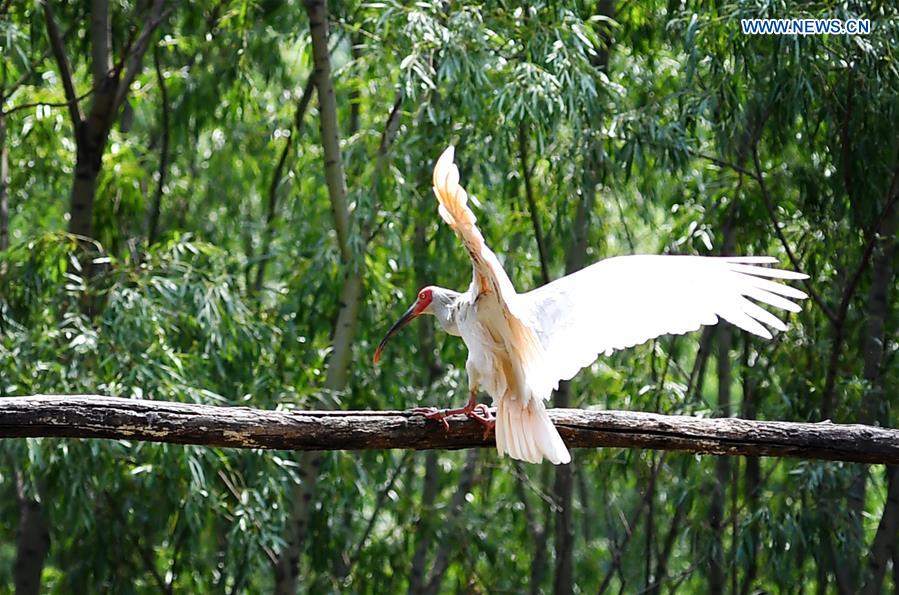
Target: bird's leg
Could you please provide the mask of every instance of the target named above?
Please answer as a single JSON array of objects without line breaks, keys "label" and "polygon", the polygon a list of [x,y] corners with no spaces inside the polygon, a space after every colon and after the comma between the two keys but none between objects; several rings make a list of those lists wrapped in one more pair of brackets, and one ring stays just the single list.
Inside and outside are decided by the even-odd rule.
[{"label": "bird's leg", "polygon": [[436,420],[441,422],[446,430],[450,429],[446,417],[452,415],[463,414],[484,424],[488,432],[495,424],[487,406],[482,404],[477,404],[477,389],[475,386],[470,392],[470,397],[465,406],[459,408],[445,409],[441,410],[434,407],[416,407],[411,410],[412,414],[421,415],[428,419]]}]

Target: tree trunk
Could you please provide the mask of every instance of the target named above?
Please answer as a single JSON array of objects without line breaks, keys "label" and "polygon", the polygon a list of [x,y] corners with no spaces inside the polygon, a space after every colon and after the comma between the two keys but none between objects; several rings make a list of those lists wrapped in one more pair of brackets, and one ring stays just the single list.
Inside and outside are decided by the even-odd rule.
[{"label": "tree trunk", "polygon": [[526,126],[523,120],[519,123],[518,136],[519,159],[522,179],[525,191],[525,195],[537,245],[543,283],[549,284],[551,277],[548,267],[549,257],[544,239],[539,213],[537,209],[531,177],[531,170],[528,155],[528,139]]},{"label": "tree trunk", "polygon": [[[715,460],[715,481],[712,488],[711,495],[709,520],[713,537],[711,547],[709,575],[709,592],[715,595],[723,594],[725,589],[725,546],[724,541],[725,521],[725,489],[729,481],[730,470],[729,461],[723,458]],[[731,373],[729,355],[731,343],[731,328],[727,325],[721,325],[716,330],[718,334],[718,356],[717,360],[718,378],[718,415],[730,418],[730,395]]]},{"label": "tree trunk", "polygon": [[882,592],[883,585],[889,560],[895,557],[899,547],[896,542],[899,535],[899,466],[891,465],[885,468],[888,487],[887,498],[882,516],[872,544],[868,558],[868,577],[862,592],[863,595],[876,595]]},{"label": "tree trunk", "polygon": [[[350,215],[347,203],[347,188],[340,147],[336,99],[332,80],[328,40],[328,10],[325,0],[304,0],[304,7],[308,15],[312,40],[315,84],[319,102],[320,126],[320,138],[324,154],[327,187],[337,235],[338,246],[344,268],[344,279],[339,302],[339,310],[333,334],[332,349],[323,389],[339,393],[346,387],[354,337],[363,286],[362,258],[355,260],[349,242]],[[315,503],[315,491],[323,456],[319,451],[299,456],[298,463],[301,483],[292,490],[292,508],[283,550],[279,554],[275,570],[275,592],[279,595],[294,595],[297,591],[300,557],[305,546],[310,515]]]},{"label": "tree trunk", "polygon": [[69,232],[88,238],[93,236],[92,222],[97,183],[110,130],[120,107],[126,98],[131,85],[141,68],[142,61],[152,35],[163,19],[164,0],[154,0],[150,13],[139,35],[126,45],[131,49],[113,69],[110,65],[111,38],[108,0],[92,0],[90,33],[91,43],[92,102],[87,118],[82,117],[67,54],[49,2],[43,3],[47,30],[51,48],[58,66],[65,92],[76,145],[76,164],[71,196]]},{"label": "tree trunk", "polygon": [[7,126],[6,115],[2,111],[2,107],[5,102],[5,95],[0,91],[0,252],[7,251],[9,244],[9,226],[8,182],[9,178],[8,161],[8,150],[6,141],[7,133]]},{"label": "tree trunk", "polygon": [[[754,518],[750,520],[748,528],[750,545],[745,564],[745,571],[740,588],[740,595],[749,595],[757,573],[757,556],[759,540],[760,540],[758,522]],[[759,493],[761,482],[760,461],[756,456],[745,459],[744,484],[744,500],[749,511],[758,511]],[[754,380],[751,375],[749,365],[749,342],[744,341],[744,352],[742,369],[743,381],[743,394],[742,417],[746,419],[755,419],[757,410],[757,388]]]},{"label": "tree trunk", "polygon": [[298,145],[303,128],[303,120],[315,88],[314,76],[310,76],[305,86],[303,94],[297,104],[290,135],[286,140],[275,168],[268,189],[268,202],[260,258],[253,287],[254,291],[258,293],[261,289],[265,278],[265,269],[271,257],[270,252],[275,230],[275,225],[278,209],[278,192],[283,176],[284,169],[291,149],[294,145]]},{"label": "tree trunk", "polygon": [[[471,451],[467,454],[465,464],[461,472],[457,491],[453,496],[449,507],[445,513],[445,518],[449,524],[451,530],[457,530],[461,519],[465,517],[461,513],[465,498],[472,487],[476,472],[478,457],[477,451]],[[445,540],[441,542],[432,565],[432,571],[426,587],[420,592],[424,595],[435,595],[439,593],[442,582],[450,563],[450,555],[452,551],[452,546],[455,540]]]},{"label": "tree trunk", "polygon": [[108,0],[91,0],[90,36],[91,48],[91,63],[92,83],[94,87],[98,87],[109,75],[111,69],[110,58],[110,43],[111,35],[109,5]]},{"label": "tree trunk", "polygon": [[41,576],[50,545],[49,530],[40,503],[28,494],[25,479],[17,469],[15,475],[16,491],[19,513],[19,523],[16,534],[16,558],[14,568],[15,595],[36,595],[40,592]]},{"label": "tree trunk", "polygon": [[[574,567],[573,558],[574,550],[573,491],[574,481],[573,460],[572,456],[572,463],[557,466],[555,470],[555,477],[553,489],[553,497],[556,505],[554,545],[556,558],[553,591],[556,595],[573,593],[574,577]],[[570,382],[560,382],[559,388],[554,395],[554,406],[559,407],[568,407],[570,403]]]},{"label": "tree trunk", "polygon": [[165,183],[168,169],[170,134],[170,109],[165,79],[162,71],[159,47],[154,45],[153,55],[154,64],[160,96],[161,111],[160,115],[161,137],[157,187],[151,208],[148,226],[147,239],[148,246],[154,244],[157,240]]},{"label": "tree trunk", "polygon": [[428,554],[433,529],[430,525],[429,521],[434,512],[434,503],[439,490],[439,480],[440,472],[436,453],[432,451],[425,455],[425,472],[423,482],[421,503],[419,507],[419,514],[414,526],[414,533],[416,537],[415,546],[409,574],[409,580],[408,595],[417,595],[423,592],[425,583]]},{"label": "tree trunk", "polygon": [[[555,548],[556,560],[554,580],[554,594],[564,594],[573,592],[574,578],[573,550],[574,546],[573,503],[574,474],[573,463],[556,467],[553,493],[557,508],[555,528]],[[595,185],[598,180],[598,164],[592,156],[588,157],[589,187],[585,188],[576,208],[575,219],[573,223],[571,243],[566,251],[566,274],[571,274],[583,268],[586,262],[588,239],[588,231],[595,198]],[[554,396],[554,407],[570,407],[570,382],[560,382],[559,387]]]},{"label": "tree trunk", "polygon": [[350,214],[347,202],[347,186],[341,154],[335,92],[331,76],[331,65],[328,45],[329,33],[327,0],[304,0],[304,7],[308,16],[312,41],[314,69],[320,109],[320,136],[325,158],[325,172],[338,244],[344,264],[352,261],[349,242],[350,224]]},{"label": "tree trunk", "polygon": [[[899,210],[894,207],[887,214],[873,258],[873,276],[868,296],[867,315],[862,347],[864,356],[863,376],[868,386],[863,399],[858,423],[872,424],[880,418],[881,409],[886,402],[884,388],[883,349],[886,338],[885,326],[890,310],[890,291],[894,283],[896,251],[896,234],[899,221]],[[852,586],[860,586],[864,578],[864,539],[863,516],[869,470],[867,466],[860,466],[850,486],[847,498],[850,515],[850,554],[846,560],[848,577]]]},{"label": "tree trunk", "polygon": [[[881,418],[880,411],[885,399],[883,359],[883,345],[889,333],[885,333],[885,326],[890,309],[890,291],[894,284],[897,251],[896,234],[899,223],[899,210],[894,205],[888,214],[881,233],[882,240],[877,250],[874,262],[874,274],[869,297],[868,315],[864,343],[864,378],[869,382],[869,389],[864,396],[860,420],[872,423]],[[886,473],[888,484],[888,494],[881,520],[868,556],[868,575],[864,587],[864,594],[873,594],[881,591],[889,559],[897,556],[896,538],[899,533],[899,471],[896,466],[887,466]],[[861,539],[861,515],[864,508],[868,469],[864,466],[850,489],[850,504],[859,535]]]},{"label": "tree trunk", "polygon": [[[709,592],[713,595],[720,595],[724,593],[726,576],[724,535],[725,531],[725,513],[726,491],[730,476],[730,461],[722,458],[715,461],[715,480],[711,493],[709,522],[711,527],[712,535],[709,575]],[[717,415],[721,417],[731,417],[731,389],[732,375],[730,357],[733,336],[732,326],[723,324],[716,327],[717,343],[718,407]],[[730,218],[727,214],[723,233],[722,254],[729,254],[733,253],[735,243]]]},{"label": "tree trunk", "polygon": [[93,238],[93,212],[98,179],[102,164],[102,159],[108,137],[108,130],[97,122],[93,126],[88,122],[80,123],[80,133],[76,135],[77,148],[75,173],[71,193],[69,232],[85,238]]}]

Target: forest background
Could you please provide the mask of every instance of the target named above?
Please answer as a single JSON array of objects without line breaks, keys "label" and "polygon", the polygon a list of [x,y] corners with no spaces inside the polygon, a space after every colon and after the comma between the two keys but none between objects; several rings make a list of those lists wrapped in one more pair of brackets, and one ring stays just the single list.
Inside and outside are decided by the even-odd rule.
[{"label": "forest background", "polygon": [[[483,231],[519,289],[532,288],[603,257],[628,253],[765,254],[809,275],[805,309],[770,343],[725,326],[682,337],[666,337],[599,361],[555,394],[555,405],[777,420],[855,422],[897,427],[897,201],[899,197],[899,8],[893,2],[660,1],[430,3],[116,0],[2,2],[0,18],[0,397],[46,393],[98,393],[125,398],[292,409],[402,409],[420,405],[459,405],[465,400],[464,346],[425,320],[396,340],[379,369],[369,359],[385,328],[427,283],[464,289],[471,278],[467,255],[437,218],[429,170],[444,147],[453,143]],[[569,467],[519,465],[488,450],[291,453],[108,441],[4,440],[0,458],[0,590],[22,593],[326,592],[870,593],[899,592],[899,477],[893,467],[768,458],[720,458],[627,449],[577,450]],[[870,18],[871,34],[854,36],[748,36],[740,33],[740,18]]]}]

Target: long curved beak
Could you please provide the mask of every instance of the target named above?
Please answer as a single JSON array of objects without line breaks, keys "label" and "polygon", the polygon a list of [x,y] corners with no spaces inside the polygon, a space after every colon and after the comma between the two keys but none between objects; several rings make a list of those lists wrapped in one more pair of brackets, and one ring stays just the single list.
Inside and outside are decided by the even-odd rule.
[{"label": "long curved beak", "polygon": [[383,350],[389,339],[398,332],[401,328],[420,315],[422,311],[419,307],[419,303],[417,299],[402,316],[402,317],[393,324],[379,344],[374,354],[373,360],[374,364],[378,364]]}]

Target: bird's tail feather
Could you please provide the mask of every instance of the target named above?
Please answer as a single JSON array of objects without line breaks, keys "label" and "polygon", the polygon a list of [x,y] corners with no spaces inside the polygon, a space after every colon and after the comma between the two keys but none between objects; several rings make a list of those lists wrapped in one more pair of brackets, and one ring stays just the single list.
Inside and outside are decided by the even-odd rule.
[{"label": "bird's tail feather", "polygon": [[507,455],[514,459],[535,463],[540,463],[544,458],[555,464],[565,464],[570,462],[571,457],[557,430],[549,418],[543,400],[531,397],[523,406],[521,399],[512,399],[507,397],[499,400],[497,409],[495,429],[497,449],[501,457]]}]

